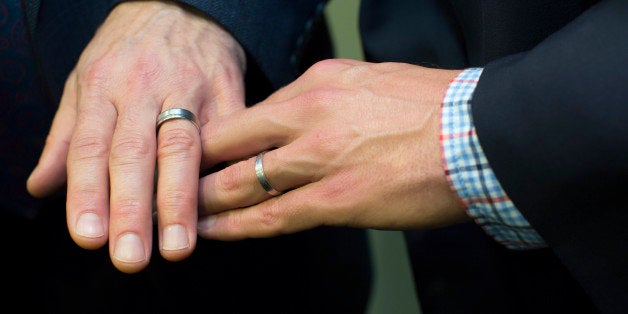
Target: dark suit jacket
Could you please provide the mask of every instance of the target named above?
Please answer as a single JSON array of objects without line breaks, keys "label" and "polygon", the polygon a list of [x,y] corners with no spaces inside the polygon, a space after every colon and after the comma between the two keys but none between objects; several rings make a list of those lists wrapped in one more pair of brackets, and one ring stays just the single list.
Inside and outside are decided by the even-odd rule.
[{"label": "dark suit jacket", "polygon": [[[623,199],[628,190],[628,110],[626,104],[628,80],[628,2],[623,1],[555,1],[452,0],[448,1],[363,1],[361,27],[366,57],[375,61],[399,61],[446,68],[481,66],[485,68],[472,102],[473,117],[481,144],[496,175],[515,204],[550,246],[551,252],[505,252],[486,243],[482,250],[467,239],[482,240],[468,225],[425,233],[407,233],[416,272],[419,290],[439,296],[436,286],[425,287],[421,280],[437,281],[438,277],[426,272],[425,256],[439,249],[434,243],[448,246],[452,251],[440,254],[451,268],[459,267],[456,261],[474,265],[469,270],[481,275],[459,274],[463,281],[471,278],[493,288],[492,296],[509,297],[495,288],[504,287],[520,295],[523,312],[554,311],[564,312],[571,304],[574,311],[584,312],[588,304],[578,304],[581,295],[575,286],[580,285],[599,311],[610,313],[628,312],[628,230],[628,207]],[[491,275],[491,271],[452,252],[465,253],[485,262],[500,260],[499,265],[491,265],[492,271],[503,275],[501,280]],[[492,297],[471,292],[472,285],[461,284],[468,294],[489,301]],[[464,299],[470,305],[466,309],[482,312],[473,300]],[[502,282],[512,280],[525,290],[520,290]],[[429,303],[436,309],[453,309]],[[505,312],[507,304],[494,310]],[[527,272],[526,276],[517,276],[514,272]]]},{"label": "dark suit jacket", "polygon": [[592,8],[528,52],[488,64],[475,96],[473,113],[481,143],[501,183],[524,215],[541,235],[602,311],[612,313],[625,313],[628,309],[628,249],[626,245],[628,238],[628,206],[623,199],[628,191],[628,110],[626,104],[628,75],[628,1],[606,1]]},{"label": "dark suit jacket", "polygon": [[[427,232],[409,232],[407,237],[422,305],[427,312],[540,312],[567,309],[616,313],[628,311],[628,292],[627,207],[621,198],[628,192],[626,181],[628,174],[628,124],[626,102],[628,51],[628,5],[626,1],[554,0],[507,1],[499,0],[405,0],[389,1],[363,0],[361,31],[366,58],[372,61],[397,61],[443,68],[486,67],[473,99],[473,116],[481,143],[498,178],[515,204],[547,242],[551,249],[526,252],[508,251],[494,243],[473,225],[464,225]],[[251,80],[261,91],[249,84],[249,100],[253,102],[295,78],[314,59],[327,57],[325,42],[317,31],[322,7],[320,1],[241,0],[225,1],[184,0],[189,4],[212,16],[236,37],[247,51]],[[66,49],[41,36],[39,42],[41,52]],[[60,71],[50,74],[49,85],[60,84],[72,61]],[[87,9],[85,14],[104,14],[110,4],[102,1],[102,10]],[[51,20],[43,28],[53,28],[62,40],[61,27]],[[85,5],[90,1],[71,1],[74,6]],[[44,58],[42,64],[55,63]],[[318,48],[312,60],[312,48]]]},{"label": "dark suit jacket", "polygon": [[[467,1],[460,1],[396,1],[370,1],[364,3],[362,28],[366,57],[378,61],[400,61],[449,68],[480,66],[486,67],[472,101],[473,117],[481,144],[500,182],[519,209],[546,241],[560,262],[601,312],[616,313],[628,311],[628,249],[625,245],[628,233],[624,227],[628,221],[627,205],[622,199],[628,189],[628,109],[626,105],[628,78],[628,3],[624,1],[605,1],[592,7],[592,1]],[[588,305],[577,303],[579,293],[551,256],[542,251],[523,254],[491,248],[483,250],[511,268],[531,273],[526,277],[514,279],[522,288],[546,293],[548,298],[520,291],[523,304],[531,304],[530,311],[554,308],[562,312],[571,303],[576,311],[583,311]],[[422,233],[408,233],[409,244],[422,253],[430,253],[420,248],[433,242],[454,246],[456,250],[478,257],[478,250],[469,252],[456,246],[466,242],[453,240],[435,230],[441,239]],[[488,274],[486,268],[473,268],[485,277],[476,279],[492,287],[505,286]],[[414,252],[415,270],[422,275],[423,256]],[[456,227],[456,236],[463,236],[471,231]],[[512,276],[512,272],[493,267],[505,277]],[[444,254],[446,260],[455,260],[456,254]],[[428,274],[418,279],[435,279]],[[423,291],[435,293],[432,286]],[[498,291],[494,291],[494,296],[503,295]],[[395,16],[386,20],[381,16]],[[517,260],[528,261],[521,265]]]}]

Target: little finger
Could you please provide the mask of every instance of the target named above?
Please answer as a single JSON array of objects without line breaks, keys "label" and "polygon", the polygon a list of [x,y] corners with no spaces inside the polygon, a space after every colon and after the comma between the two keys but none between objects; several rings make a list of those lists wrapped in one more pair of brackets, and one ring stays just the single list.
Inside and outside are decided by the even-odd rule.
[{"label": "little finger", "polygon": [[322,225],[324,216],[320,214],[321,210],[313,206],[319,193],[315,183],[287,192],[279,197],[275,197],[250,207],[231,210],[214,215],[205,216],[199,219],[198,228],[198,233],[202,238],[230,241],[240,240],[248,238],[257,238],[272,237],[284,234],[288,234],[313,228]]}]

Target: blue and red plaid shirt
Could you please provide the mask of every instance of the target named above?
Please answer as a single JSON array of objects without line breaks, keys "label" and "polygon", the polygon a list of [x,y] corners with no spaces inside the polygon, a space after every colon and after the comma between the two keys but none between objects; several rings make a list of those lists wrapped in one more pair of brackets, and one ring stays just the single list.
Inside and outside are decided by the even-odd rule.
[{"label": "blue and red plaid shirt", "polygon": [[441,147],[446,176],[448,181],[471,217],[491,236],[497,241],[510,249],[533,249],[547,246],[544,241],[518,210],[501,186],[492,170],[480,145],[472,119],[471,109],[473,93],[476,87],[482,72],[483,68],[471,68],[462,72],[450,83],[442,104],[441,129]]}]

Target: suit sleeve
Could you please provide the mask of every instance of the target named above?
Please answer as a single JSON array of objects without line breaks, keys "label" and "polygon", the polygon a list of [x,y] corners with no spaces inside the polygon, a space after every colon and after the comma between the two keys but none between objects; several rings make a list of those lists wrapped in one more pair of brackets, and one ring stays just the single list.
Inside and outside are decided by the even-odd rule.
[{"label": "suit sleeve", "polygon": [[612,298],[614,303],[628,295],[628,249],[628,207],[625,199],[628,189],[628,1],[602,1],[530,51],[491,63],[485,67],[472,101],[472,114],[480,143],[496,176],[516,206],[563,262],[589,291],[601,299]]}]

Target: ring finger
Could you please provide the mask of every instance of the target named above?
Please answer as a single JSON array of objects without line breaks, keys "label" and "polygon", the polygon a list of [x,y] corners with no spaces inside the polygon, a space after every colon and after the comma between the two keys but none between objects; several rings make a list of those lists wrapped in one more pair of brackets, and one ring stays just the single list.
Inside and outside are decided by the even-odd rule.
[{"label": "ring finger", "polygon": [[[317,176],[311,169],[317,169],[319,164],[317,160],[292,149],[295,145],[291,145],[264,152],[255,156],[231,165],[200,180],[199,191],[199,212],[201,216],[217,213],[232,209],[254,205],[277,195],[315,181]],[[279,192],[274,194],[273,190]]]},{"label": "ring finger", "polygon": [[198,186],[201,156],[200,123],[196,115],[197,108],[184,108],[179,105],[166,105],[158,118],[157,133],[158,144],[157,151],[157,197],[156,201],[161,255],[165,258],[172,261],[180,260],[190,255],[195,248],[198,193]]}]

